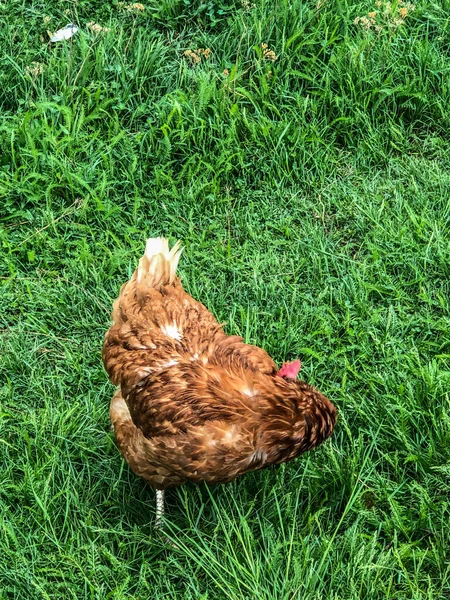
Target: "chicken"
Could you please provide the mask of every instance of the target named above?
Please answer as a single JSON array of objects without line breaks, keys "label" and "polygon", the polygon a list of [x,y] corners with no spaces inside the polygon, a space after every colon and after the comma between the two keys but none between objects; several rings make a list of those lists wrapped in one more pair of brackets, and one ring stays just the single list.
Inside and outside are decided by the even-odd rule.
[{"label": "chicken", "polygon": [[226,335],[222,326],[205,306],[185,292],[176,273],[181,251],[178,242],[170,251],[166,238],[147,239],[145,253],[130,280],[123,285],[112,311],[113,324],[106,334],[102,354],[104,365],[111,380],[118,388],[111,402],[110,415],[119,449],[132,470],[157,490],[157,524],[161,524],[164,507],[164,490],[187,482],[226,483],[247,472],[288,461],[317,446],[331,435],[336,422],[336,408],[326,397],[307,383],[296,379],[300,366],[300,360],[284,365],[280,370],[264,350],[244,343],[240,337]]}]

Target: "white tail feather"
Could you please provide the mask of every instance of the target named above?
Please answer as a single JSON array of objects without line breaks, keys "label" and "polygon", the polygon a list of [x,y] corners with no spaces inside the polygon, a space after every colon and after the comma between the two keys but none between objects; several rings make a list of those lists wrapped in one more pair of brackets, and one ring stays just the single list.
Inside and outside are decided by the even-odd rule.
[{"label": "white tail feather", "polygon": [[167,238],[149,238],[146,243],[145,253],[140,260],[137,271],[137,283],[141,293],[145,293],[145,288],[152,287],[157,288],[161,286],[173,283],[175,277],[178,264],[182,251],[180,247],[180,242],[176,242],[170,251]]}]

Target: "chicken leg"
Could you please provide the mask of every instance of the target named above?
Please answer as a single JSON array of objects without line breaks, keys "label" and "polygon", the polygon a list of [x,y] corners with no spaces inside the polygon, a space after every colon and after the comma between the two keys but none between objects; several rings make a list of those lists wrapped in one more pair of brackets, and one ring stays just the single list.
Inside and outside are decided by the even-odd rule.
[{"label": "chicken leg", "polygon": [[160,530],[163,526],[164,508],[164,502],[165,490],[156,490],[156,509],[155,528]]}]

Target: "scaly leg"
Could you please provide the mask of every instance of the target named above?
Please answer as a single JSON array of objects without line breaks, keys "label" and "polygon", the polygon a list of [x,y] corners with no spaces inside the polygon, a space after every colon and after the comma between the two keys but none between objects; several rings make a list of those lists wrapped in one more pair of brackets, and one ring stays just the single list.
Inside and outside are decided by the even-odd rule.
[{"label": "scaly leg", "polygon": [[164,507],[164,494],[165,494],[164,490],[156,490],[156,509],[155,528],[161,529],[163,525]]}]

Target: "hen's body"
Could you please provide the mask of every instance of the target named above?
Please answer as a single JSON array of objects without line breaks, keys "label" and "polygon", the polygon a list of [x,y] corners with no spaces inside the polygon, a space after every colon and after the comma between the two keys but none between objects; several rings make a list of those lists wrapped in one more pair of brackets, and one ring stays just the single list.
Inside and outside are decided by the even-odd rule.
[{"label": "hen's body", "polygon": [[226,335],[212,314],[184,291],[175,273],[179,255],[176,247],[169,253],[166,239],[148,240],[145,254],[130,281],[123,286],[113,309],[113,324],[107,333],[103,350],[103,361],[113,383],[120,387],[112,400],[110,414],[119,448],[133,471],[160,490],[189,481],[219,483],[227,482],[249,471],[289,460],[319,444],[331,434],[336,420],[336,410],[327,398],[306,383],[277,376],[277,366],[264,350],[243,343],[240,337]]}]

